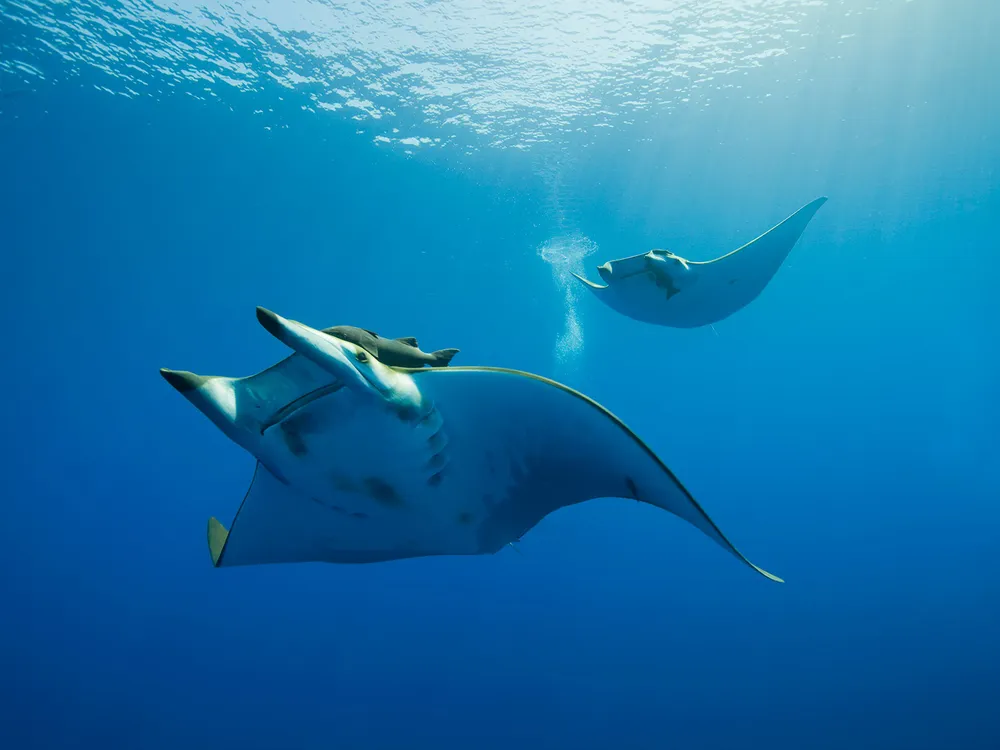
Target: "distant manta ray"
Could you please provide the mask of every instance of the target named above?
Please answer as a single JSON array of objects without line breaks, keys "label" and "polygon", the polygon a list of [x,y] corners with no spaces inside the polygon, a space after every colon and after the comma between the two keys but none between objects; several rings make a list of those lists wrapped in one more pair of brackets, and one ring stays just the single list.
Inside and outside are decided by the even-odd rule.
[{"label": "distant manta ray", "polygon": [[820,196],[751,242],[711,261],[691,261],[666,250],[656,250],[605,263],[597,269],[606,285],[596,284],[573,272],[574,276],[610,308],[635,320],[668,327],[693,328],[712,324],[730,316],[754,300],[770,282],[814,215],[828,198]]},{"label": "distant manta ray", "polygon": [[391,368],[357,345],[258,307],[257,316],[264,328],[296,353],[260,373],[244,378],[208,377],[163,368],[162,376],[236,443],[258,459],[253,480],[228,531],[214,516],[208,522],[208,544],[215,567],[301,562],[367,563],[425,556],[491,554],[516,541],[551,512],[597,497],[630,498],[669,511],[690,523],[762,576],[781,581],[744,558],[657,455],[609,411],[584,395],[554,381],[528,373],[492,367]]}]

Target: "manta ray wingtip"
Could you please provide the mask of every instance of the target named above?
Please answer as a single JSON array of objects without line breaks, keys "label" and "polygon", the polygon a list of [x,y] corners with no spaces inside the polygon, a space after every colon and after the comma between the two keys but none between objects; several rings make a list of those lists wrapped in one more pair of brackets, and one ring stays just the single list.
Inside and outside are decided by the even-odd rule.
[{"label": "manta ray wingtip", "polygon": [[187,371],[182,371],[172,370],[168,368],[160,368],[160,374],[168,383],[181,393],[187,393],[197,389],[207,378],[195,374]]},{"label": "manta ray wingtip", "polygon": [[275,313],[261,306],[256,306],[256,317],[260,324],[267,330],[273,333],[272,328],[276,328],[280,327],[279,318]]},{"label": "manta ray wingtip", "polygon": [[784,579],[772,574],[765,570],[747,561],[753,569],[762,575],[770,580],[780,583],[785,583]]}]

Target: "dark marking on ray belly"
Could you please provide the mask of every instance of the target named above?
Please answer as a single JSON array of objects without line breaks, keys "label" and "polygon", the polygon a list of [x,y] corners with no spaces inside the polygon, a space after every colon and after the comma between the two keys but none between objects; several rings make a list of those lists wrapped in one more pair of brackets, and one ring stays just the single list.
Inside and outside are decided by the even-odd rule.
[{"label": "dark marking on ray belly", "polygon": [[444,448],[447,445],[448,439],[442,428],[435,432],[435,433],[428,437],[427,442],[432,451],[437,452]]},{"label": "dark marking on ray belly", "polygon": [[284,485],[289,486],[289,483],[286,477],[279,471],[270,467],[266,467],[270,472],[278,481]]},{"label": "dark marking on ray belly", "polygon": [[310,499],[314,502],[320,505],[337,513],[344,514],[347,512],[339,506],[332,504],[326,502],[315,497],[310,496]]},{"label": "dark marking on ray belly", "polygon": [[738,279],[732,279],[727,283],[730,285],[737,283]]},{"label": "dark marking on ray belly", "polygon": [[429,486],[436,487],[440,485],[443,478],[443,471],[438,471],[432,475],[428,478],[427,483]]},{"label": "dark marking on ray belly", "polygon": [[432,402],[425,411],[419,416],[418,423],[422,425],[424,424],[435,414],[436,410]]},{"label": "dark marking on ray belly", "polygon": [[640,500],[637,488],[635,483],[631,477],[626,477],[626,485],[630,493],[631,497],[638,501]]},{"label": "dark marking on ray belly", "polygon": [[467,525],[471,524],[474,519],[473,514],[468,512],[460,512],[457,517],[457,522],[462,525]]},{"label": "dark marking on ray belly", "polygon": [[443,453],[438,453],[431,456],[427,463],[428,468],[439,469],[443,467],[447,461],[447,460]]},{"label": "dark marking on ray belly", "polygon": [[401,406],[396,408],[396,415],[401,421],[408,422],[415,422],[419,417],[417,410],[411,406]]},{"label": "dark marking on ray belly", "polygon": [[294,426],[286,422],[280,425],[281,432],[284,443],[290,452],[297,457],[303,457],[308,451],[306,445],[300,434]]},{"label": "dark marking on ray belly", "polygon": [[317,431],[319,425],[316,416],[310,411],[303,410],[296,413],[287,418],[282,424],[283,429],[290,429],[301,434],[308,434]]},{"label": "dark marking on ray belly", "polygon": [[365,520],[369,518],[368,514],[361,512],[351,512],[349,517],[361,520]]},{"label": "dark marking on ray belly", "polygon": [[400,507],[404,504],[402,499],[394,488],[389,484],[383,480],[377,477],[369,477],[364,480],[365,489],[368,495],[377,502],[385,506],[392,507]]}]

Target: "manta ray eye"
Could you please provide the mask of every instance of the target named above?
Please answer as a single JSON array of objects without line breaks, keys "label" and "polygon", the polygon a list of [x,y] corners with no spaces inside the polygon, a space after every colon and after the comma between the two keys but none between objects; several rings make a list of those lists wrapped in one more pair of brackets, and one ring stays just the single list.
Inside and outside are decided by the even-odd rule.
[{"label": "manta ray eye", "polygon": [[363,363],[368,362],[369,358],[367,352],[363,351],[359,351],[356,356],[358,361]]}]

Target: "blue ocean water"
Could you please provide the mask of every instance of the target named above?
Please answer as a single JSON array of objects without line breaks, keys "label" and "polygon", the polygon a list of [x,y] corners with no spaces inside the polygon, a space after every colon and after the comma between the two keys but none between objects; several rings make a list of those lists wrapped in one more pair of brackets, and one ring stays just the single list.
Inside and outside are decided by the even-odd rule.
[{"label": "blue ocean water", "polygon": [[[1000,184],[998,5],[986,0],[821,0],[523,4],[460,0],[399,3],[0,0],[0,232],[5,403],[0,561],[0,748],[436,748],[871,748],[1000,748],[1000,528],[998,302]],[[603,498],[559,511],[497,556],[430,558],[360,566],[309,564],[213,569],[205,543],[206,518],[232,519],[250,480],[254,461],[160,379],[160,366],[234,376],[256,373],[287,353],[253,318],[257,304],[317,327],[348,323],[461,351],[455,363],[515,367],[555,378],[592,396],[626,421],[670,466],[746,556],[788,582],[763,580],[677,518],[638,503]],[[579,290],[568,270],[595,277],[598,263],[661,246],[702,261],[738,247],[821,194],[829,197],[771,284],[753,304],[709,329],[654,328],[616,315]]]}]

